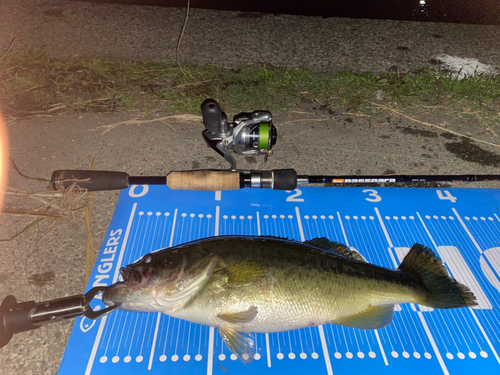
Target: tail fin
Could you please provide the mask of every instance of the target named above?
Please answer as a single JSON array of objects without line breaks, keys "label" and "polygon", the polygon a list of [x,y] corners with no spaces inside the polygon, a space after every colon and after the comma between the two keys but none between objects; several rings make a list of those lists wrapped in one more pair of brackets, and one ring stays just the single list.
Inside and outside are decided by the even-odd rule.
[{"label": "tail fin", "polygon": [[407,273],[419,283],[423,287],[426,292],[418,303],[431,307],[438,308],[454,308],[472,306],[477,305],[476,298],[468,287],[452,279],[443,263],[430,248],[415,243],[400,265],[399,269]]}]

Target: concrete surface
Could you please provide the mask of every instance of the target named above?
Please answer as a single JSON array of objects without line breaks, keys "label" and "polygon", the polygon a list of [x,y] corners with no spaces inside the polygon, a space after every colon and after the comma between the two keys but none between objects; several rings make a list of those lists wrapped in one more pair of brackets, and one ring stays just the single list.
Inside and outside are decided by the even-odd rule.
[{"label": "concrete surface", "polygon": [[[500,31],[498,27],[461,25],[425,24],[405,22],[265,16],[258,18],[240,18],[237,13],[194,10],[188,25],[182,50],[183,59],[198,63],[209,63],[237,67],[256,62],[264,62],[279,66],[305,66],[315,70],[386,70],[395,64],[403,68],[425,66],[430,58],[440,53],[456,54],[477,58],[484,63],[499,65]],[[275,114],[275,121],[280,137],[266,166],[261,159],[238,157],[238,167],[250,169],[295,168],[299,174],[369,174],[396,173],[430,174],[463,173],[499,173],[500,159],[498,146],[466,141],[443,131],[394,115],[378,121],[350,114],[343,107],[329,112],[298,102],[296,111]],[[132,175],[162,175],[174,170],[227,168],[227,162],[205,145],[200,135],[203,127],[200,121],[185,123],[160,121],[139,125],[121,125],[107,134],[92,129],[137,117],[132,113],[69,115],[42,117],[9,124],[11,156],[21,171],[28,176],[48,178],[55,169],[89,169],[91,157],[96,157],[97,169],[125,171]],[[0,44],[5,44],[17,36],[16,47],[49,45],[49,53],[59,56],[78,54],[117,58],[172,60],[184,10],[38,0],[4,1],[0,5]],[[79,211],[72,220],[60,220],[47,235],[51,219],[42,220],[11,241],[0,242],[0,300],[13,293],[19,301],[41,301],[82,293],[84,289],[86,231],[83,214]],[[67,341],[72,323],[64,322],[16,335],[6,347],[0,349],[0,374],[55,374]],[[99,192],[92,208],[92,232],[96,249],[100,247],[116,203],[118,192]],[[450,119],[446,113],[432,113],[424,120],[493,144],[499,143],[487,128],[474,126],[466,119]],[[3,214],[0,220],[0,239],[10,238],[38,218]],[[47,189],[47,183],[23,178],[11,168],[9,186],[31,192]],[[6,204],[11,208],[38,207],[42,202],[28,200],[16,200],[10,197]],[[461,185],[498,187],[498,183],[470,184]]]},{"label": "concrete surface", "polygon": [[[267,15],[191,9],[180,52],[181,60],[198,64],[212,64],[233,68],[264,62],[279,67],[305,67],[315,71],[385,71],[398,68],[403,71],[430,66],[431,60],[440,54],[478,59],[482,63],[500,67],[500,27],[494,26],[379,20],[330,18],[280,15]],[[84,55],[136,60],[153,60],[163,62],[174,62],[176,45],[184,21],[185,9],[126,5],[86,3],[63,0],[3,0],[0,4],[0,45],[7,45],[16,36],[16,46],[25,48],[47,46],[49,55],[58,56]]]}]

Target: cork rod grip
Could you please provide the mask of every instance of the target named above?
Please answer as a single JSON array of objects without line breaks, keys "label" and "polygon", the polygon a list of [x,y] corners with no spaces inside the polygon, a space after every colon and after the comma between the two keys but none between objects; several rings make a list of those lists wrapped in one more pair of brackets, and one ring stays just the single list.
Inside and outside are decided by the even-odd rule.
[{"label": "cork rod grip", "polygon": [[201,170],[197,171],[172,172],[167,175],[167,185],[174,190],[188,190],[211,191],[233,190],[240,189],[240,173],[238,172],[220,171]]}]

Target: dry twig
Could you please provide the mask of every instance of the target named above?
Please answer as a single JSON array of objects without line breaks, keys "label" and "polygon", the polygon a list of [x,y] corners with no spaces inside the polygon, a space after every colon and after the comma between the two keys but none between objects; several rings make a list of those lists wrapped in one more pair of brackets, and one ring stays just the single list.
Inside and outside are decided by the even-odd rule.
[{"label": "dry twig", "polygon": [[303,131],[299,133],[289,137],[283,137],[283,142],[286,141],[292,140],[293,139],[303,134],[313,130],[314,129],[310,129]]},{"label": "dry twig", "polygon": [[7,49],[2,55],[0,58],[0,62],[5,58],[11,49],[16,39],[15,36],[10,43]]},{"label": "dry twig", "polygon": [[179,88],[189,86],[194,86],[210,82],[217,80],[215,79],[208,79],[210,80],[206,80],[189,83],[180,84],[173,87],[174,88]]},{"label": "dry twig", "polygon": [[36,178],[30,177],[22,173],[18,168],[16,164],[12,158],[9,158],[16,172],[21,176],[27,179],[29,179],[44,182],[49,182],[51,181],[43,178]]},{"label": "dry twig", "polygon": [[[182,72],[186,78],[189,78],[187,74],[183,68],[182,67],[179,60],[179,52],[182,39],[184,34],[188,19],[189,15],[190,5],[190,0],[188,0],[187,5],[185,17],[183,25],[182,30],[179,37],[176,49],[176,60],[177,64]],[[194,78],[191,74],[191,78]]]},{"label": "dry twig", "polygon": [[[150,123],[160,121],[171,120],[169,119],[176,120],[182,122],[193,122],[202,120],[202,116],[187,114],[183,114],[179,115],[174,115],[148,120],[142,120],[136,119],[128,120],[108,125],[104,125],[97,128],[98,129],[102,128],[107,129],[100,135],[103,135],[108,132],[121,125],[137,125],[146,123]],[[90,131],[96,130],[95,128]]]},{"label": "dry twig", "polygon": [[62,216],[63,215],[53,214],[55,213],[37,212],[36,210],[20,209],[3,209],[2,212],[4,214],[16,216],[27,216],[32,217],[53,218],[61,218]]},{"label": "dry twig", "polygon": [[280,125],[284,125],[296,122],[312,121],[313,122],[321,122],[326,121],[331,119],[331,117],[326,117],[328,118],[305,118],[292,120],[281,123]]},{"label": "dry twig", "polygon": [[[95,192],[89,192],[89,199],[88,203],[85,207],[86,226],[87,230],[86,247],[86,279],[85,283],[87,283],[90,277],[92,269],[95,263],[95,249],[93,243],[93,239],[91,229],[91,209],[94,197],[95,197]],[[95,170],[95,159],[93,158],[91,166],[91,170]]]},{"label": "dry twig", "polygon": [[8,191],[2,192],[6,196],[11,196],[14,198],[30,198],[38,201],[44,204],[47,204],[47,198],[51,198],[54,199],[62,197],[62,193],[57,192],[53,191],[45,191],[33,193],[29,193],[25,191],[16,188],[8,187]]},{"label": "dry twig", "polygon": [[0,239],[0,242],[6,242],[14,240],[16,238],[29,229],[34,226],[43,219],[37,219],[29,224],[24,228],[20,231],[15,234],[9,238],[7,239]]},{"label": "dry twig", "polygon": [[364,114],[357,113],[353,113],[345,112],[346,113],[341,113],[341,115],[348,115],[362,117],[367,117],[371,118],[373,116]]}]

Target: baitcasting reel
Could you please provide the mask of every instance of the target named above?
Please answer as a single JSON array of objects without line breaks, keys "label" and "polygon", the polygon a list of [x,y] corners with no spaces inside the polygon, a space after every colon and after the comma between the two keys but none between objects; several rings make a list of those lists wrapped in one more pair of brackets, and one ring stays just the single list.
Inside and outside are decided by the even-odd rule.
[{"label": "baitcasting reel", "polygon": [[255,111],[251,113],[241,113],[235,116],[232,123],[228,123],[226,114],[222,112],[218,103],[212,99],[206,99],[201,106],[203,121],[206,129],[203,133],[203,137],[207,141],[208,145],[225,158],[231,165],[230,170],[236,171],[236,161],[229,151],[232,151],[240,155],[265,155],[265,161],[267,161],[268,156],[272,155],[272,147],[276,144],[277,134],[276,129],[272,122],[272,114],[267,111]]}]

